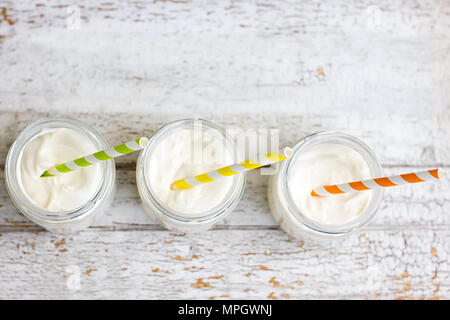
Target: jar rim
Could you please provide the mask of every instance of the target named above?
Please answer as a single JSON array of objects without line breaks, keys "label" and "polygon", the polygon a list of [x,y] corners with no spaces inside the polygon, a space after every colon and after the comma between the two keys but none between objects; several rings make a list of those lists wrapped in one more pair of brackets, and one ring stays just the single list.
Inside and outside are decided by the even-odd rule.
[{"label": "jar rim", "polygon": [[339,132],[331,131],[322,131],[307,136],[296,143],[292,147],[294,154],[287,162],[283,163],[281,169],[283,173],[283,179],[282,184],[283,192],[286,196],[287,204],[288,209],[299,222],[311,230],[322,234],[337,235],[348,234],[366,225],[375,215],[381,203],[383,190],[378,189],[374,189],[369,201],[364,210],[357,218],[341,225],[329,225],[318,222],[304,215],[294,202],[288,183],[288,173],[291,167],[290,166],[301,152],[314,145],[321,143],[339,143],[351,148],[360,154],[369,167],[372,176],[382,176],[382,168],[374,152],[361,140],[351,135]]},{"label": "jar rim", "polygon": [[223,214],[238,201],[241,199],[245,188],[246,180],[246,174],[241,174],[235,175],[233,184],[223,201],[216,206],[200,215],[188,216],[185,213],[177,211],[163,204],[158,198],[152,189],[151,184],[148,177],[145,173],[145,168],[148,167],[151,156],[152,149],[158,145],[160,141],[168,135],[174,130],[180,128],[192,127],[200,123],[202,130],[212,130],[221,135],[228,142],[232,141],[226,137],[225,129],[207,120],[195,118],[187,118],[170,122],[157,130],[149,139],[148,145],[139,155],[137,172],[138,176],[142,177],[143,183],[145,190],[139,190],[143,201],[149,201],[161,214],[170,219],[181,223],[202,222],[208,222],[217,218]]},{"label": "jar rim", "polygon": [[20,186],[17,174],[13,174],[19,164],[18,161],[22,153],[25,146],[38,134],[47,128],[66,128],[73,129],[86,134],[99,149],[103,150],[109,147],[109,145],[101,134],[83,122],[74,119],[62,118],[50,118],[38,120],[27,125],[19,134],[11,146],[8,153],[5,164],[5,178],[7,190],[15,206],[25,215],[32,220],[52,222],[67,222],[82,218],[88,214],[97,206],[98,200],[105,196],[114,185],[115,173],[115,164],[113,159],[96,164],[102,166],[102,179],[97,190],[87,202],[77,208],[64,211],[50,211],[43,208],[34,203]]}]

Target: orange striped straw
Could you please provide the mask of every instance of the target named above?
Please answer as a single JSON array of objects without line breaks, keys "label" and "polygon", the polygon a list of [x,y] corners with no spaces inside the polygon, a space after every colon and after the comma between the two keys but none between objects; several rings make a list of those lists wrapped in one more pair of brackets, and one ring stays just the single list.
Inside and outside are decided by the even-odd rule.
[{"label": "orange striped straw", "polygon": [[440,181],[444,176],[444,171],[441,169],[435,169],[431,170],[423,171],[418,172],[371,179],[352,182],[334,185],[327,185],[316,188],[311,191],[311,196],[316,197],[322,197],[335,194],[340,194],[350,192],[361,191],[373,189],[379,189],[407,184],[431,181]]}]

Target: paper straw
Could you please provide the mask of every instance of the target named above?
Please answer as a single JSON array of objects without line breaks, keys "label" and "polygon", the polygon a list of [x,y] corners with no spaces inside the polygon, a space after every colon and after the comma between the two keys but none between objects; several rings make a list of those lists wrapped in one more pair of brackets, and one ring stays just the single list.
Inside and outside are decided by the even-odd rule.
[{"label": "paper straw", "polygon": [[143,149],[148,143],[148,138],[142,137],[135,140],[130,141],[110,148],[102,151],[99,151],[90,155],[83,157],[61,164],[56,165],[51,168],[46,170],[40,177],[50,177],[60,175],[74,170],[93,165],[99,162],[108,160]]},{"label": "paper straw", "polygon": [[434,169],[432,170],[422,171],[418,172],[371,179],[363,180],[340,184],[323,186],[316,188],[311,191],[311,196],[316,197],[322,197],[337,194],[375,189],[379,189],[396,186],[429,181],[439,181],[444,175],[444,171],[441,169]]},{"label": "paper straw", "polygon": [[257,162],[251,159],[215,170],[192,177],[182,179],[172,183],[170,188],[173,190],[177,190],[188,189],[203,184],[207,183],[226,177],[234,175],[258,168],[266,165],[287,159],[291,157],[293,153],[292,148],[287,147],[279,151],[271,152],[261,157],[259,157]]}]

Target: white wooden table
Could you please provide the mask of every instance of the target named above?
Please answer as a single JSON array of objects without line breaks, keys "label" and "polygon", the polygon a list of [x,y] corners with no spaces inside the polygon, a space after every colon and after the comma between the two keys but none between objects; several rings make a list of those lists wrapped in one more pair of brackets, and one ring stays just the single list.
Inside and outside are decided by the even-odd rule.
[{"label": "white wooden table", "polygon": [[[135,178],[135,155],[120,158],[117,163],[118,190],[112,206],[99,223],[82,232],[64,237],[46,232],[26,219],[13,206],[4,187],[4,164],[8,148],[25,125],[44,117],[70,117],[82,120],[99,130],[113,143],[143,134],[149,135],[166,122],[186,117],[202,117],[228,127],[245,128],[279,128],[281,144],[292,143],[309,133],[321,130],[337,130],[356,135],[372,147],[379,156],[387,173],[400,173],[418,169],[440,167],[450,170],[450,1],[377,1],[377,7],[370,1],[182,1],[129,1],[107,0],[85,1],[0,1],[0,206],[0,298],[74,299],[83,298],[296,299],[300,298],[387,299],[450,299],[450,205],[449,182],[432,183],[400,188],[387,192],[376,219],[360,233],[339,243],[322,246],[300,243],[280,230],[270,215],[266,198],[267,177],[251,172],[245,195],[234,212],[211,231],[193,235],[179,235],[165,230],[145,215],[139,201]],[[76,284],[77,273],[80,280],[79,289]]]}]

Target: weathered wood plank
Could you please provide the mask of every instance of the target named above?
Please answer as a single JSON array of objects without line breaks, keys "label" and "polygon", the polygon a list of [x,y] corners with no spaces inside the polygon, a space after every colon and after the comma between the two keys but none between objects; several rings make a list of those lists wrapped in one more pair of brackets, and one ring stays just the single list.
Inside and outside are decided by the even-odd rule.
[{"label": "weathered wood plank", "polygon": [[[385,153],[378,151],[389,149],[386,153],[393,156],[395,162],[419,162],[421,167],[407,166],[385,167],[386,173],[397,173],[418,170],[423,166],[428,167],[442,166],[437,160],[443,156],[443,163],[448,163],[449,141],[445,134],[439,136],[449,124],[445,118],[433,118],[429,125],[437,130],[429,129],[430,136],[418,146],[413,132],[417,126],[413,122],[398,118],[403,131],[412,130],[407,134],[398,135],[397,126],[391,126],[392,122],[385,119],[380,120],[379,124],[386,124],[386,131],[399,139],[387,145],[374,138],[378,135],[366,133],[365,141],[373,139],[372,143],[368,142],[389,165],[390,160],[386,160]],[[376,220],[381,225],[387,225],[391,223],[403,225],[416,224],[437,225],[448,224],[448,181],[438,184],[426,184],[418,186],[410,186],[392,190],[386,193],[386,201]],[[100,224],[102,227],[125,226],[151,223],[138,204],[138,197],[135,185],[134,161],[138,155],[131,155],[126,157],[118,158],[118,190],[114,204]],[[108,136],[111,141],[124,141],[132,137],[144,133],[149,135],[165,122],[157,120],[162,118],[170,121],[168,116],[154,116],[151,122],[136,115],[127,115],[126,124],[119,120],[119,116],[114,114],[102,115],[90,113],[74,114],[74,116],[90,123]],[[223,225],[273,225],[273,221],[268,212],[266,193],[267,177],[251,173],[246,194],[233,215],[225,221]],[[291,142],[311,132],[326,129],[322,123],[325,118],[335,129],[348,132],[348,122],[342,118],[320,117],[296,117],[275,119],[262,116],[247,120],[251,128],[258,128],[263,125],[281,128],[280,135],[281,145]],[[16,113],[0,112],[5,125],[0,127],[4,137],[1,153],[6,154],[9,145],[24,126],[31,121],[47,116],[51,114],[34,112],[26,113]],[[1,209],[5,223],[2,227],[22,225],[32,226],[20,217],[8,202],[3,181],[0,185],[0,199],[4,199],[5,205]],[[227,118],[223,117],[218,121],[227,127],[244,128],[242,118],[232,116]],[[302,123],[303,133],[296,129],[298,123]],[[336,123],[342,123],[338,129]],[[310,131],[305,129],[309,125]],[[417,156],[408,156],[412,153]]]},{"label": "weathered wood plank", "polygon": [[[346,0],[314,2],[256,0],[240,1],[101,1],[77,1],[81,17],[80,29],[67,28],[70,2],[0,1],[0,212],[0,298],[331,298],[450,298],[449,251],[449,182],[407,187],[387,192],[383,206],[377,217],[361,236],[356,235],[335,246],[301,246],[276,227],[269,213],[266,197],[266,178],[251,173],[247,192],[234,213],[214,230],[200,235],[175,236],[156,225],[143,213],[135,190],[134,166],[136,154],[118,160],[118,193],[106,216],[94,227],[65,239],[45,232],[29,222],[14,209],[6,194],[3,178],[4,162],[8,148],[25,125],[40,118],[57,116],[77,118],[93,126],[115,143],[142,134],[149,135],[166,122],[185,117],[203,117],[228,127],[247,128],[279,128],[281,144],[291,143],[310,133],[321,130],[339,130],[358,136],[374,149],[389,174],[435,166],[450,167],[449,50],[450,8],[445,1],[431,0],[415,2],[359,0],[350,4]],[[69,291],[70,266],[78,266],[81,273],[81,290]]]},{"label": "weathered wood plank", "polygon": [[80,27],[73,29],[66,27],[74,16],[68,9],[71,3],[52,5],[51,1],[43,1],[38,5],[33,1],[1,1],[10,22],[2,25],[0,80],[3,106],[57,110],[106,110],[142,112],[144,106],[156,110],[169,106],[173,112],[214,112],[221,110],[237,113],[247,110],[270,113],[274,110],[290,113],[300,109],[308,113],[342,113],[356,110],[371,114],[440,114],[448,112],[446,93],[450,85],[447,36],[450,29],[448,18],[450,9],[445,2],[434,0],[417,3],[400,1],[379,1],[361,0],[349,5],[347,1],[307,2],[258,0],[240,1],[188,1],[179,3],[138,1],[128,4],[116,1],[105,5],[102,0],[78,2],[81,20]]},{"label": "weathered wood plank", "polygon": [[[57,298],[125,298],[155,298],[162,299],[183,297],[189,299],[228,298],[257,299],[276,298],[280,299],[349,298],[389,299],[394,298],[434,299],[450,297],[450,272],[447,255],[450,249],[448,238],[450,234],[448,229],[440,231],[411,230],[370,231],[360,236],[355,235],[338,244],[319,247],[300,243],[278,230],[213,231],[189,236],[175,235],[165,231],[95,232],[84,232],[69,238],[63,238],[46,233],[3,233],[0,237],[2,252],[0,259],[0,298],[50,299]],[[80,277],[80,289],[72,291],[69,287],[78,269]]]},{"label": "weathered wood plank", "polygon": [[[450,188],[448,180],[438,183],[427,183],[418,185],[395,188],[386,191],[383,204],[371,225],[378,227],[388,227],[397,226],[405,228],[421,226],[436,227],[450,226],[450,216],[448,211],[450,204]],[[146,215],[141,205],[136,185],[134,168],[117,170],[117,191],[114,201],[103,218],[95,225],[92,229],[149,230],[158,229],[158,224],[151,218]],[[257,227],[276,228],[277,226],[270,213],[267,201],[267,176],[262,176],[253,171],[249,175],[248,184],[244,196],[232,214],[218,224],[217,228],[253,228]],[[0,229],[4,231],[22,229],[39,230],[36,226],[14,208],[5,189],[3,178],[0,178]],[[386,173],[396,173],[407,172],[415,169],[410,167],[386,168]]]},{"label": "weathered wood plank", "polygon": [[[336,116],[307,114],[300,110],[293,115],[274,113],[270,115],[243,113],[238,115],[220,114],[211,112],[199,113],[204,118],[210,120],[230,130],[261,130],[268,134],[279,135],[280,144],[285,145],[294,143],[309,134],[320,131],[333,130],[355,135],[366,143],[375,151],[383,165],[388,166],[410,165],[415,166],[425,166],[450,165],[450,112],[441,116],[423,117],[419,115],[367,115],[363,113],[353,113]],[[5,110],[0,107],[0,134],[3,138],[0,142],[0,167],[4,164],[5,158],[11,144],[24,127],[32,122],[43,118],[62,117],[74,118],[85,122],[104,134],[111,143],[118,143],[136,136],[146,135],[150,136],[159,128],[168,122],[194,116],[188,113],[174,114],[165,114],[158,109],[143,109],[142,114],[124,113],[109,113],[91,112],[87,113],[54,111],[55,112],[40,112],[35,109],[29,109],[22,111],[15,111],[9,108]],[[116,159],[118,164],[132,164],[138,156],[134,154]],[[270,129],[280,130],[271,133]]]}]

